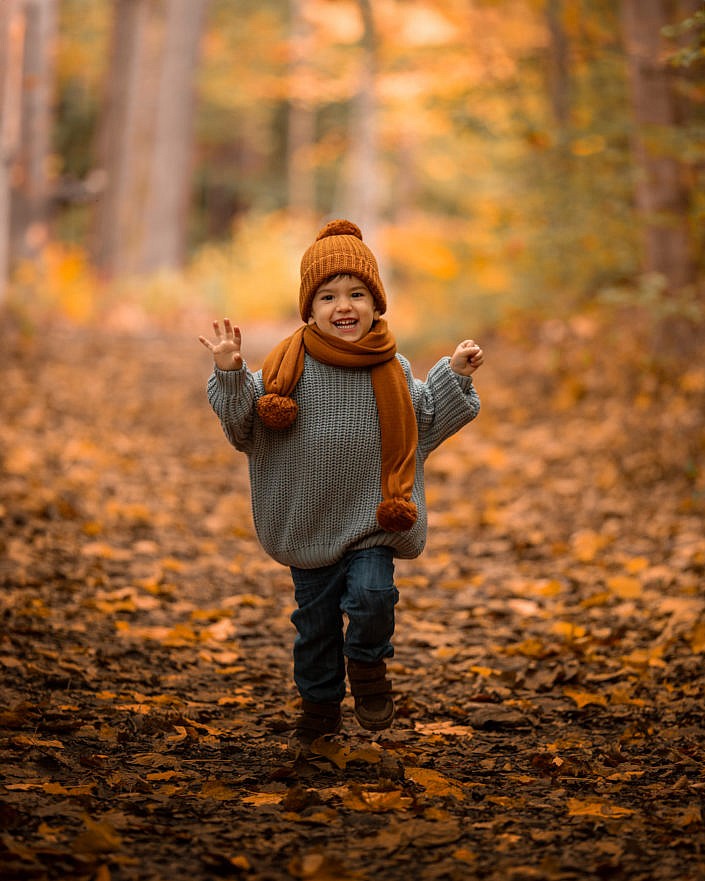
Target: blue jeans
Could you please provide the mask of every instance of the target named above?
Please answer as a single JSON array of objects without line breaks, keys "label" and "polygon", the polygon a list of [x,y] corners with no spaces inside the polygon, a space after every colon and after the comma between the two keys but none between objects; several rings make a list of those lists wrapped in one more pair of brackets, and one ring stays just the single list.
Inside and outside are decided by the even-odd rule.
[{"label": "blue jeans", "polygon": [[[334,565],[313,569],[291,568],[298,608],[290,617],[298,632],[294,644],[294,679],[301,696],[307,700],[318,702],[342,700],[345,695],[345,657],[364,662],[375,662],[393,655],[394,608],[399,596],[394,581],[393,551],[387,547],[375,547],[351,552]],[[344,630],[344,614],[349,621]]]}]

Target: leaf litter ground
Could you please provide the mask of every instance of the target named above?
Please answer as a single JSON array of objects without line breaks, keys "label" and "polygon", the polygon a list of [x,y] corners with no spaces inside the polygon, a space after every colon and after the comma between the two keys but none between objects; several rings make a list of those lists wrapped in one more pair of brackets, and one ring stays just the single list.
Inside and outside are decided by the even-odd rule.
[{"label": "leaf litter ground", "polygon": [[344,731],[305,760],[284,749],[297,704],[291,681],[292,595],[288,574],[260,551],[252,530],[245,459],[229,448],[203,396],[209,366],[189,334],[117,336],[68,329],[40,339],[3,331],[1,424],[0,849],[2,879],[145,879],[430,879],[700,879],[704,877],[705,657],[703,429],[705,370],[685,367],[662,380],[618,337],[596,346],[606,329],[585,317],[531,328],[532,347],[516,331],[487,341],[488,364],[476,377],[484,408],[478,421],[437,451],[428,463],[430,540],[422,559],[397,564],[400,598],[393,675],[399,715],[392,730],[372,738],[357,726],[347,698]]}]

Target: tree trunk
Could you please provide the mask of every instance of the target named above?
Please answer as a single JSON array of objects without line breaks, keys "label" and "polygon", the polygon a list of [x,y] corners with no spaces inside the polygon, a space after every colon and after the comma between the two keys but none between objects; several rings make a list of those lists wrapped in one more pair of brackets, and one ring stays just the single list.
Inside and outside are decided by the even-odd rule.
[{"label": "tree trunk", "polygon": [[91,247],[94,264],[108,275],[135,269],[137,245],[132,238],[134,208],[137,201],[137,168],[141,152],[138,148],[140,130],[144,124],[141,118],[144,114],[145,96],[155,77],[145,79],[146,65],[143,59],[144,39],[150,0],[115,0],[111,53],[98,149],[99,162],[105,181],[102,197],[97,203]]},{"label": "tree trunk", "polygon": [[21,133],[22,77],[23,58],[25,35],[25,17],[20,0],[5,0],[0,6],[0,304],[4,301],[10,269],[10,220],[11,184],[16,160],[19,150]]},{"label": "tree trunk", "polygon": [[669,290],[676,291],[695,281],[695,270],[688,225],[689,197],[682,168],[677,159],[667,153],[668,130],[678,124],[677,102],[667,64],[660,28],[675,21],[676,7],[667,0],[622,0],[621,13],[624,37],[627,53],[635,126],[633,149],[638,173],[635,196],[637,210],[641,219],[643,247],[643,266],[645,271],[661,274]]},{"label": "tree trunk", "polygon": [[568,39],[562,19],[563,9],[562,0],[548,0],[546,8],[546,19],[550,37],[549,52],[549,62],[547,66],[547,86],[554,118],[558,126],[561,145],[564,144],[570,119],[570,80],[569,47]]},{"label": "tree trunk", "polygon": [[200,39],[208,0],[167,0],[166,12],[167,16],[158,93],[151,169],[145,218],[146,224],[139,269],[144,271],[181,266],[185,257],[193,165],[193,128],[195,105],[194,75],[198,63]]},{"label": "tree trunk", "polygon": [[13,255],[18,259],[35,259],[48,238],[50,185],[47,168],[51,147],[51,133],[54,75],[54,55],[57,26],[57,13],[56,0],[23,0],[26,22],[20,143],[16,161],[12,194],[10,239]]},{"label": "tree trunk", "polygon": [[303,97],[306,91],[306,61],[311,50],[310,41],[310,27],[303,13],[303,0],[290,0],[291,34],[291,57],[289,75],[290,86],[287,141],[287,184],[289,208],[297,213],[312,214],[315,210],[315,179],[310,152],[315,139],[316,115],[311,101]]},{"label": "tree trunk", "polygon": [[377,61],[378,46],[372,8],[370,0],[358,0],[364,27],[362,42],[363,53],[358,92],[354,100],[349,127],[348,174],[344,204],[346,216],[360,226],[367,242],[375,249],[380,210],[378,158],[378,105],[376,93]]},{"label": "tree trunk", "polygon": [[193,81],[202,24],[207,0],[116,0],[112,52],[99,150],[106,179],[105,191],[96,211],[92,249],[93,262],[108,275],[138,274],[161,268],[178,268],[185,250],[188,202],[192,176],[191,160],[193,109]]}]

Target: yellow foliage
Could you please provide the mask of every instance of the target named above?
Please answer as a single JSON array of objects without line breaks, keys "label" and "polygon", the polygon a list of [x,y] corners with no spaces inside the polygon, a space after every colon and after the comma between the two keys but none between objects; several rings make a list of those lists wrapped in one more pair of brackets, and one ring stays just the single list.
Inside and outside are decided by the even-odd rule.
[{"label": "yellow foliage", "polygon": [[49,310],[58,312],[73,322],[80,324],[89,323],[95,316],[98,294],[98,282],[89,264],[86,252],[78,246],[51,242],[45,248],[39,260],[32,262],[26,261],[20,264],[15,273],[14,284],[23,297],[25,308],[31,302],[33,311]]},{"label": "yellow foliage", "polygon": [[487,263],[475,273],[475,279],[480,286],[488,291],[498,293],[506,291],[510,285],[510,277],[505,266],[500,263],[496,262]]},{"label": "yellow foliage", "polygon": [[596,134],[590,134],[575,140],[571,146],[571,151],[575,156],[582,157],[593,155],[603,151],[606,147],[606,140],[602,135]]},{"label": "yellow foliage", "polygon": [[313,238],[310,229],[303,230],[285,216],[275,214],[252,219],[234,230],[231,242],[225,246],[206,246],[197,254],[189,270],[193,296],[202,303],[210,303],[217,312],[227,309],[236,321],[258,319],[277,319],[298,313],[299,263],[303,252]]},{"label": "yellow foliage", "polygon": [[425,229],[398,226],[385,229],[383,236],[383,248],[388,259],[404,268],[410,274],[420,273],[445,280],[455,277],[459,270],[458,262],[446,239],[438,234]]}]

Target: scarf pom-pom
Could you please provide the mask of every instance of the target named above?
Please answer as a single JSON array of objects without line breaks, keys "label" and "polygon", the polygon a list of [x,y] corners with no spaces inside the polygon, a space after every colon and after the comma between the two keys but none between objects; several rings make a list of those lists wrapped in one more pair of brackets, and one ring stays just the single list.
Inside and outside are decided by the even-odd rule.
[{"label": "scarf pom-pom", "polygon": [[418,514],[416,505],[412,502],[399,497],[385,500],[378,506],[376,514],[377,520],[381,528],[388,532],[401,532],[409,530],[415,524]]},{"label": "scarf pom-pom", "polygon": [[290,427],[296,419],[298,411],[298,405],[293,399],[270,393],[260,397],[257,403],[257,412],[263,423],[269,428],[277,430],[282,430]]}]

